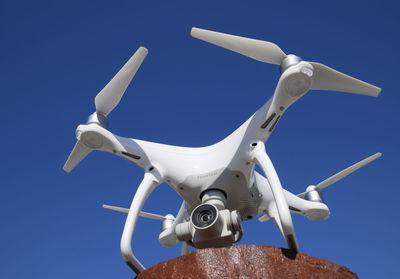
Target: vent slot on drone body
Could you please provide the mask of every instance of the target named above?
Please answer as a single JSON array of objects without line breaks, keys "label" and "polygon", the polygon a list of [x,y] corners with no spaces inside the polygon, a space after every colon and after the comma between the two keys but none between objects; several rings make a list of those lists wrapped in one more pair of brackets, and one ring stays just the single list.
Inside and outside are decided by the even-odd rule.
[{"label": "vent slot on drone body", "polygon": [[125,152],[121,152],[122,154],[132,158],[138,160],[141,158],[140,156],[132,154]]},{"label": "vent slot on drone body", "polygon": [[275,127],[281,116],[282,115],[278,115],[278,117],[277,117],[269,130],[269,132],[273,132],[272,131]]},{"label": "vent slot on drone body", "polygon": [[289,205],[289,209],[293,211],[300,212],[302,211],[294,207],[290,206]]},{"label": "vent slot on drone body", "polygon": [[276,113],[272,113],[274,114],[271,114],[268,118],[261,126],[262,129],[266,128],[270,123],[273,119],[275,117]]}]

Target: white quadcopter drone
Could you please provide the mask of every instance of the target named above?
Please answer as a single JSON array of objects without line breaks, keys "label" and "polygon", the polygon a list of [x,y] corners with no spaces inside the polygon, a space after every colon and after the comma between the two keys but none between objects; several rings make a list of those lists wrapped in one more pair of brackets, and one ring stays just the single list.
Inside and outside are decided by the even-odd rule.
[{"label": "white quadcopter drone", "polygon": [[[242,221],[261,215],[260,222],[271,219],[278,227],[290,250],[299,251],[290,213],[302,214],[311,220],[323,220],[329,217],[330,212],[319,191],[332,184],[379,157],[382,153],[377,153],[359,162],[315,185],[308,186],[305,192],[295,195],[283,189],[274,167],[265,150],[264,144],[288,107],[310,90],[325,90],[346,92],[378,97],[381,89],[332,69],[319,63],[303,61],[295,55],[287,55],[274,43],[230,35],[196,28],[192,28],[191,36],[233,51],[265,63],[280,65],[281,75],[273,96],[243,124],[229,136],[214,145],[198,148],[178,147],[117,136],[107,130],[107,115],[117,106],[125,91],[147,54],[147,50],[141,46],[116,75],[95,98],[96,112],[90,115],[86,124],[78,126],[76,132],[77,142],[63,168],[68,173],[93,150],[107,151],[115,154],[145,169],[144,178],[137,190],[129,209],[106,205],[102,207],[128,213],[121,240],[121,252],[124,259],[134,272],[139,273],[145,269],[132,252],[132,238],[139,216],[162,220],[162,229],[158,240],[163,247],[171,247],[182,241],[182,254],[189,252],[190,246],[197,248],[220,247],[231,246],[242,238]],[[183,202],[176,217],[170,214],[163,216],[140,211],[153,190],[163,182],[171,186],[182,198]],[[264,175],[255,172],[255,164],[260,167]]]}]

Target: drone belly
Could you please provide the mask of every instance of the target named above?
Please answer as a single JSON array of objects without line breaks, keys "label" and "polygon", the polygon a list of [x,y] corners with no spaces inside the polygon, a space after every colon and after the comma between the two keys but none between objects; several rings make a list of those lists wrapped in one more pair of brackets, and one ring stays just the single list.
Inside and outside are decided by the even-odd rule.
[{"label": "drone belly", "polygon": [[188,185],[184,187],[195,188],[202,187],[198,185],[207,184],[220,174],[223,169],[227,167],[232,158],[229,151],[221,154],[221,150],[218,145],[214,145],[206,147],[196,148],[181,147],[161,144],[136,140],[145,153],[150,165],[155,167],[162,175],[165,181],[178,191],[178,185],[183,184]]},{"label": "drone belly", "polygon": [[260,196],[257,189],[253,184],[251,174],[253,169],[251,165],[247,164],[245,160],[241,160],[237,150],[237,145],[232,143],[221,142],[215,145],[201,148],[193,148],[179,147],[154,143],[137,141],[146,154],[150,163],[162,173],[163,178],[187,203],[192,209],[201,203],[202,194],[208,190],[221,190],[226,196],[226,208],[232,210],[238,210],[244,219],[249,219],[257,215],[258,207]]},{"label": "drone belly", "polygon": [[255,187],[249,187],[249,182],[246,176],[243,172],[226,168],[222,168],[207,172],[190,175],[181,183],[177,185],[177,191],[192,209],[201,203],[202,194],[209,190],[218,190],[224,193],[226,197],[226,208],[232,211],[237,210],[239,211],[243,219],[251,219],[252,217],[257,215],[258,207],[258,203],[260,196]]}]

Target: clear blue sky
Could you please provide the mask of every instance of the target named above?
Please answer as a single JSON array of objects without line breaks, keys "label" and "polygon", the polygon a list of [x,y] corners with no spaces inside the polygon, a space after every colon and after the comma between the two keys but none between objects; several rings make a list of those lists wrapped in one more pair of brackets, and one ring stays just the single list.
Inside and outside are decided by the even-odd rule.
[{"label": "clear blue sky", "polygon": [[[132,273],[120,257],[119,244],[125,215],[101,209],[102,202],[128,207],[143,176],[143,169],[110,154],[94,152],[68,175],[61,169],[75,142],[74,129],[94,111],[94,97],[141,44],[149,49],[149,54],[118,107],[110,115],[110,130],[119,135],[176,145],[199,146],[211,144],[225,137],[242,123],[271,96],[279,76],[278,67],[259,62],[190,37],[189,33],[192,26],[276,42],[286,53],[294,53],[306,60],[316,61],[381,87],[383,93],[377,98],[332,92],[310,92],[287,111],[267,143],[267,150],[286,189],[297,193],[355,162],[380,151],[383,157],[324,191],[326,201],[333,215],[326,221],[312,222],[301,216],[293,216],[301,252],[347,266],[362,278],[399,277],[399,181],[399,78],[399,5],[394,1],[71,1],[15,1],[1,0],[0,5],[0,90],[2,98],[1,174],[0,199],[0,278],[132,278]],[[133,243],[139,257],[147,267],[178,255],[180,247],[165,249],[158,244],[159,222],[140,219]],[[274,225],[253,220],[245,223],[243,244],[286,245]],[[161,185],[146,203],[145,210],[162,214],[177,212],[181,199],[166,185]]]}]

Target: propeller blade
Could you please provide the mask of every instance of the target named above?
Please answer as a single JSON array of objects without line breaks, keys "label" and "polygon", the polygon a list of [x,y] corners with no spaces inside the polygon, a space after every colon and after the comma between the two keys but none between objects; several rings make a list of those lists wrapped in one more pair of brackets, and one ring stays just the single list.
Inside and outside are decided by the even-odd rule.
[{"label": "propeller blade", "polygon": [[[328,178],[316,185],[316,187],[312,190],[321,190],[329,186],[359,169],[364,166],[378,158],[383,154],[379,152],[375,154],[343,170]],[[302,198],[306,197],[304,196],[310,191],[306,191],[297,195],[298,197]]]},{"label": "propeller blade", "polygon": [[140,47],[135,53],[121,69],[113,78],[98,94],[95,99],[96,112],[106,117],[118,104],[131,81],[134,76],[142,63],[148,52],[147,48]]},{"label": "propeller blade", "polygon": [[162,220],[160,221],[167,219],[165,218],[167,217],[156,214],[146,212],[142,211],[139,214],[139,216],[151,219],[158,220]]},{"label": "propeller blade", "polygon": [[371,162],[383,155],[379,152],[345,169],[330,177],[316,185],[316,189],[321,190],[327,187],[343,178],[357,170]]},{"label": "propeller blade", "polygon": [[[142,211],[139,214],[139,216],[151,219],[158,220],[165,220],[166,218],[167,217],[163,216],[156,214],[155,214]],[[119,212],[125,213],[129,213],[129,209],[120,207],[107,205],[103,204],[102,206],[103,208]]]},{"label": "propeller blade", "polygon": [[230,50],[241,54],[262,62],[280,65],[282,61],[287,55],[275,44],[271,42],[264,41],[237,36],[216,32],[203,29],[195,28],[191,28],[191,36],[216,45]]},{"label": "propeller blade", "polygon": [[81,161],[93,150],[89,148],[80,141],[78,140],[68,158],[64,166],[63,167],[64,171],[69,172]]},{"label": "propeller blade", "polygon": [[311,89],[318,90],[338,91],[343,92],[353,93],[377,97],[381,91],[380,88],[357,79],[337,71],[326,66],[322,64],[314,62],[308,62],[313,66],[314,70],[313,75],[313,81]]},{"label": "propeller blade", "polygon": [[102,206],[103,208],[119,212],[125,213],[129,213],[129,209],[127,208],[125,208],[114,206],[103,204]]}]

